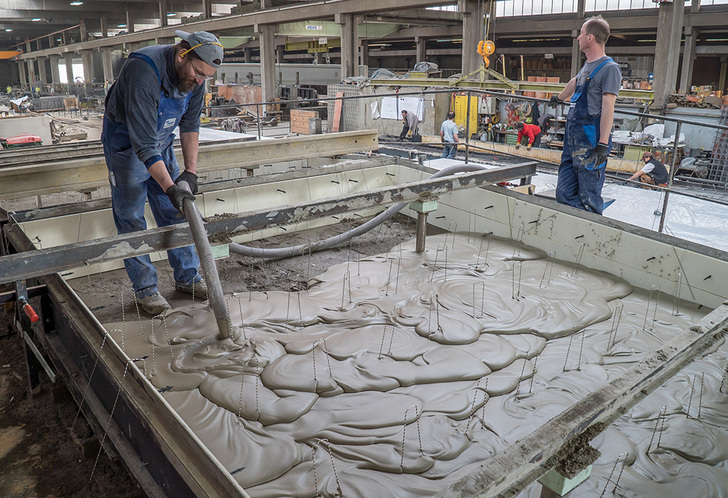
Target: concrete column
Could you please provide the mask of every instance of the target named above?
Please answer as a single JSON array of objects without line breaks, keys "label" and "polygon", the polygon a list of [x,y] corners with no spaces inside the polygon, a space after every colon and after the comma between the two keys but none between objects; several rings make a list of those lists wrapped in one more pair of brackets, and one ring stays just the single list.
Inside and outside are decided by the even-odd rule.
[{"label": "concrete column", "polygon": [[103,73],[104,81],[108,81],[110,85],[114,80],[113,73],[113,69],[111,57],[111,49],[107,47],[101,49],[102,64],[103,68]]},{"label": "concrete column", "polygon": [[685,26],[685,43],[683,51],[683,56],[679,89],[681,93],[689,93],[692,83],[692,75],[694,67],[695,51],[696,42],[698,34],[697,29],[691,26]]},{"label": "concrete column", "polygon": [[59,66],[60,56],[56,55],[49,56],[51,72],[51,83],[55,85],[60,84],[60,79]]},{"label": "concrete column", "polygon": [[42,42],[42,38],[38,38],[36,41],[36,47],[38,51],[43,50]]},{"label": "concrete column", "polygon": [[25,87],[28,83],[26,71],[26,66],[25,61],[20,60],[22,61],[18,61],[18,65],[20,80],[20,84],[21,88]]},{"label": "concrete column", "polygon": [[46,84],[48,83],[46,67],[46,62],[47,58],[45,57],[39,57],[37,61],[38,65],[39,75],[39,79],[41,83]]},{"label": "concrete column", "polygon": [[27,60],[27,66],[29,82],[32,87],[34,87],[37,80],[37,75],[35,69],[35,61],[33,60]]},{"label": "concrete column", "polygon": [[585,15],[586,0],[578,0],[577,9],[577,18],[582,19],[586,16]]},{"label": "concrete column", "polygon": [[244,48],[244,53],[245,63],[251,63],[252,61],[252,52],[251,48],[247,47]]},{"label": "concrete column", "polygon": [[726,85],[726,78],[728,71],[728,57],[724,56],[720,58],[721,66],[719,79],[718,88],[721,92],[725,91]]},{"label": "concrete column", "polygon": [[168,25],[168,20],[167,16],[168,10],[167,0],[163,0],[159,2],[159,6],[160,26],[163,27],[167,27]]},{"label": "concrete column", "polygon": [[483,63],[482,59],[476,50],[479,41],[483,40],[484,36],[484,16],[486,7],[486,3],[479,0],[458,0],[458,9],[463,15],[462,57],[462,63],[461,68],[463,75],[471,73],[480,68]]},{"label": "concrete column", "polygon": [[134,32],[134,25],[133,20],[130,13],[128,4],[125,5],[126,25],[126,30],[129,34]]},{"label": "concrete column", "polygon": [[52,48],[56,46],[55,37],[55,35],[49,35],[48,38],[49,48]]},{"label": "concrete column", "polygon": [[102,38],[107,38],[108,36],[108,21],[106,17],[102,16],[100,19],[100,29]]},{"label": "concrete column", "polygon": [[202,4],[203,10],[202,15],[204,19],[210,19],[212,16],[212,0],[202,0]]},{"label": "concrete column", "polygon": [[93,53],[89,50],[85,50],[81,52],[84,76],[84,80],[86,84],[92,83],[94,73],[93,60]]},{"label": "concrete column", "polygon": [[657,40],[653,73],[653,85],[654,101],[651,109],[663,109],[669,97],[675,90],[677,83],[677,75],[683,24],[685,0],[676,0],[671,3],[660,3],[658,15]]},{"label": "concrete column", "polygon": [[427,40],[423,37],[415,36],[416,50],[416,61],[421,62],[426,61],[426,44]]},{"label": "concrete column", "polygon": [[73,60],[73,54],[64,54],[64,58],[65,62],[67,79],[68,84],[74,84],[73,66],[72,68]]},{"label": "concrete column", "polygon": [[[278,26],[272,25],[255,25],[255,31],[259,34],[260,46],[261,82],[262,92],[262,101],[267,102],[277,97],[275,70],[275,31]],[[266,112],[266,109],[261,109],[262,114]]]},{"label": "concrete column", "polygon": [[84,19],[81,19],[79,28],[80,30],[80,42],[84,42],[88,40],[88,31]]},{"label": "concrete column", "polygon": [[360,49],[360,65],[364,66],[368,66],[369,51],[368,50],[368,41],[364,39],[359,43],[361,44]]},{"label": "concrete column", "polygon": [[358,25],[356,17],[352,14],[337,14],[334,21],[341,26],[341,79],[358,75],[358,69],[357,65],[358,59]]},{"label": "concrete column", "polygon": [[285,46],[283,45],[276,45],[276,60],[278,64],[284,63],[284,52]]},{"label": "concrete column", "polygon": [[571,63],[571,76],[572,80],[577,74],[581,68],[582,62],[582,55],[579,46],[577,38],[580,32],[579,30],[572,30],[572,40]]}]

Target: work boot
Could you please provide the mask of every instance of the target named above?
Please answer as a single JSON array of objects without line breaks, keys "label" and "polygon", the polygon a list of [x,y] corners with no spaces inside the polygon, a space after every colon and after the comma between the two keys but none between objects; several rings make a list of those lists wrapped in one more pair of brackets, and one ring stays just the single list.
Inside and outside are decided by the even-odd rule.
[{"label": "work boot", "polygon": [[137,299],[138,303],[147,314],[154,316],[158,315],[171,308],[171,307],[167,301],[158,291],[152,294],[143,298]]},{"label": "work boot", "polygon": [[194,299],[198,299],[203,301],[208,299],[208,291],[204,280],[201,280],[192,284],[185,284],[178,282],[175,283],[176,290],[193,295]]}]

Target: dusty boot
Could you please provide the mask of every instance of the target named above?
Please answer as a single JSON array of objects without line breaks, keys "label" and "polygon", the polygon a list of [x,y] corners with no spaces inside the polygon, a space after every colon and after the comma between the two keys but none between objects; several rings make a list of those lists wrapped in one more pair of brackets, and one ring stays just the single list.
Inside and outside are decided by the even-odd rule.
[{"label": "dusty boot", "polygon": [[146,313],[153,316],[158,315],[171,308],[171,307],[165,298],[157,292],[146,297],[137,300],[139,304]]},{"label": "dusty boot", "polygon": [[183,284],[179,282],[176,282],[175,285],[176,290],[193,295],[194,299],[203,301],[208,299],[208,293],[206,285],[203,280],[190,284]]}]

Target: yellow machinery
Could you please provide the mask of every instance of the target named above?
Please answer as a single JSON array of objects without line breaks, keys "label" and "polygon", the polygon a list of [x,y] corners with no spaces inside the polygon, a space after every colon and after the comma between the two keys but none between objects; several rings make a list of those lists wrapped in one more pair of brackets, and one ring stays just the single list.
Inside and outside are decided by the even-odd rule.
[{"label": "yellow machinery", "polygon": [[[453,94],[451,108],[455,113],[454,122],[458,125],[458,129],[462,131],[466,131],[466,124],[468,117],[468,94]],[[476,133],[478,129],[478,121],[479,99],[479,95],[470,95],[470,102],[469,130],[470,134]]]}]

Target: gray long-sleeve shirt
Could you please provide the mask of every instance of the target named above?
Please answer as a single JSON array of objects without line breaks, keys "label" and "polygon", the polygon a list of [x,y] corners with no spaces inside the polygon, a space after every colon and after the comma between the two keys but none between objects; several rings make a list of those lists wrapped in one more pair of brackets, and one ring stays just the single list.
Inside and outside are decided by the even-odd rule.
[{"label": "gray long-sleeve shirt", "polygon": [[[113,122],[124,122],[129,130],[129,136],[135,155],[148,167],[163,158],[157,140],[157,114],[160,98],[160,80],[154,70],[145,60],[130,57],[125,63],[118,78],[107,94],[105,117]],[[188,94],[180,92],[177,86],[178,80],[174,65],[174,45],[169,45],[146,47],[138,51],[150,57],[159,71],[161,80],[161,90],[169,98],[183,98]],[[193,90],[188,107],[179,124],[180,133],[198,132],[200,125],[199,119],[204,99],[204,85],[199,85]]]}]

